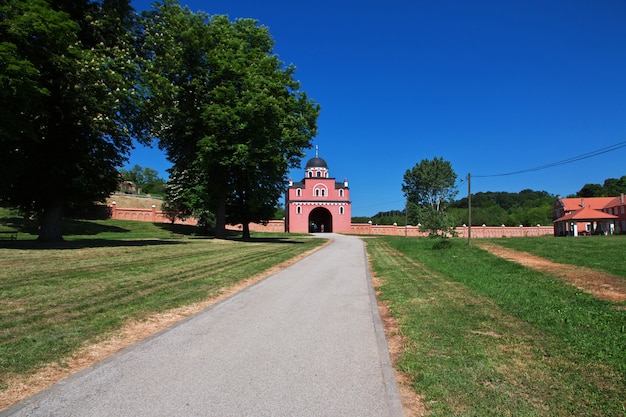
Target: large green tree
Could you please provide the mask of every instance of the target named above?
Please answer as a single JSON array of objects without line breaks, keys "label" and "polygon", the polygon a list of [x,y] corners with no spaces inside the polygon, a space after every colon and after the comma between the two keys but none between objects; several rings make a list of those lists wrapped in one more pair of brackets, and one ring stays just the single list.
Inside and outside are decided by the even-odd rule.
[{"label": "large green tree", "polygon": [[409,218],[409,222],[419,223],[433,234],[441,232],[444,237],[452,231],[452,221],[446,214],[447,205],[452,201],[458,192],[455,186],[457,176],[452,167],[451,163],[441,158],[436,157],[431,160],[425,159],[418,163],[411,169],[405,172],[402,190],[406,198]]},{"label": "large green tree", "polygon": [[602,185],[598,184],[586,184],[576,193],[575,197],[603,197],[618,196],[626,192],[626,175],[619,178],[607,178]]},{"label": "large green tree", "polygon": [[133,132],[139,138],[136,98],[133,94],[136,82],[136,73],[133,37],[134,19],[128,0],[55,0],[9,0],[0,2],[0,152],[2,159],[0,166],[0,205],[14,207],[25,213],[36,216],[41,221],[39,239],[49,241],[62,240],[61,226],[64,210],[103,200],[117,187],[117,168],[122,165],[132,145]]},{"label": "large green tree", "polygon": [[[472,195],[472,225],[500,226],[502,224],[509,226],[533,226],[537,224],[547,225],[552,223],[552,212],[555,196],[543,191],[535,191],[526,188],[518,193],[504,192],[479,192]],[[458,224],[467,224],[469,220],[468,205],[468,199],[466,197],[450,204],[449,212],[453,214]]]},{"label": "large green tree", "polygon": [[587,183],[577,192],[576,196],[581,197],[601,197],[605,196],[605,192],[603,186],[599,184],[595,184]]},{"label": "large green tree", "polygon": [[136,186],[140,188],[142,193],[161,196],[164,194],[166,181],[162,178],[159,177],[158,171],[148,167],[142,167],[138,165],[134,165],[132,168],[120,170],[120,174],[124,180],[133,182]]},{"label": "large green tree", "polygon": [[[244,237],[249,237],[248,222],[270,220],[283,191],[288,169],[298,166],[315,133],[319,106],[309,100],[294,78],[294,68],[283,64],[273,52],[273,41],[267,28],[250,19],[239,19],[233,22],[225,16],[210,16],[201,12],[195,13],[173,1],[166,1],[145,15],[145,49],[149,64],[145,72],[150,98],[148,111],[156,122],[153,131],[177,172],[184,174],[187,187],[204,194],[193,199],[185,197],[186,204],[200,203],[207,206],[192,209],[208,209],[216,214],[216,236],[225,237],[225,223],[240,223],[244,224]],[[173,176],[171,182],[180,176]]]},{"label": "large green tree", "polygon": [[604,191],[606,196],[619,196],[624,193],[626,193],[626,176],[623,176],[618,179],[616,178],[609,178],[604,181],[603,186]]}]

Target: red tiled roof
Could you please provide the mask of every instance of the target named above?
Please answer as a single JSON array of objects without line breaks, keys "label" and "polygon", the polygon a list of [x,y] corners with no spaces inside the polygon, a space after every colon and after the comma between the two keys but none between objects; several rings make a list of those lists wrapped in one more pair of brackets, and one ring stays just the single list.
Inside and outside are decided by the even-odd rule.
[{"label": "red tiled roof", "polygon": [[615,197],[589,197],[585,198],[560,198],[564,206],[564,212],[580,210],[584,206],[584,208],[592,208],[598,210],[604,208],[614,200],[615,200]]},{"label": "red tiled roof", "polygon": [[618,197],[614,197],[610,202],[606,204],[604,208],[608,208],[619,207],[625,205],[626,201],[626,196],[625,198],[623,195]]},{"label": "red tiled roof", "polygon": [[571,220],[583,221],[588,220],[619,219],[619,217],[614,215],[597,210],[590,207],[585,207],[579,210],[574,211],[554,221],[555,222],[559,222]]}]

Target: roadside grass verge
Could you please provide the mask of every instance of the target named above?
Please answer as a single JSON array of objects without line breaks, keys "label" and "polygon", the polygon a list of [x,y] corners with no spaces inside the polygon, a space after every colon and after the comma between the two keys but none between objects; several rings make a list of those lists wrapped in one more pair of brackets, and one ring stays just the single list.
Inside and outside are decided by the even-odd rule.
[{"label": "roadside grass verge", "polygon": [[167,239],[171,232],[151,223],[106,221],[86,223],[88,227],[99,229],[97,233],[81,230],[74,235],[66,236],[67,242],[45,246],[32,241],[4,242],[0,247],[0,390],[6,389],[7,381],[12,377],[31,374],[47,363],[63,360],[82,346],[102,340],[130,319],[137,319],[216,296],[225,289],[322,244],[324,239],[301,238],[285,235],[280,237],[264,236],[251,241],[202,239]]},{"label": "roadside grass verge", "polygon": [[530,253],[555,262],[580,266],[602,271],[626,279],[626,241],[626,235],[615,235],[613,236],[595,236],[561,237],[548,236],[504,239],[488,239],[489,242],[509,248]]},{"label": "roadside grass verge", "polygon": [[385,238],[366,239],[374,273],[380,278],[379,299],[387,303],[406,341],[405,351],[394,366],[411,377],[415,391],[425,396],[425,404],[434,416],[625,416],[626,402],[623,394],[626,389],[626,312],[613,303],[599,300],[572,287],[555,278],[498,258],[476,247],[469,247],[456,241],[450,250],[432,250],[433,241],[425,238]]}]

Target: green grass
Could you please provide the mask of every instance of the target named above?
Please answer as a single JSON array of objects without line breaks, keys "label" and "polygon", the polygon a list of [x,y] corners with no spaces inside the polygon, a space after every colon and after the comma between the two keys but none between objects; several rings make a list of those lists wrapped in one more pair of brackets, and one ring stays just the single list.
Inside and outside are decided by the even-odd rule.
[{"label": "green grass", "polygon": [[380,297],[389,303],[392,314],[397,318],[402,333],[407,339],[407,348],[396,365],[413,378],[415,390],[424,396],[433,416],[624,416],[626,412],[626,337],[626,312],[616,304],[596,299],[552,277],[495,257],[476,247],[469,247],[456,239],[450,250],[432,250],[433,241],[429,239],[399,238],[380,238],[366,240],[374,269],[383,281]]},{"label": "green grass", "polygon": [[[109,219],[105,220],[90,220],[64,219],[62,228],[65,240],[72,241],[91,239],[109,240],[130,239],[164,239],[176,236],[195,237],[198,229],[192,226],[180,225],[174,225],[166,223],[155,223],[135,221],[129,221]],[[34,240],[38,237],[37,222],[13,215],[9,210],[0,208],[0,230],[19,230],[19,241],[29,241]],[[239,233],[233,233],[233,236],[239,236]]]},{"label": "green grass", "polygon": [[6,388],[6,380],[12,376],[29,374],[45,364],[61,360],[84,345],[101,339],[122,326],[129,319],[140,319],[154,313],[200,301],[217,294],[224,289],[321,244],[324,240],[285,235],[279,237],[260,235],[248,242],[237,240],[192,239],[178,234],[182,229],[176,229],[176,238],[170,239],[173,231],[166,225],[108,220],[104,221],[69,221],[74,234],[66,235],[66,242],[47,246],[31,240],[0,242],[0,389]]},{"label": "green grass", "polygon": [[490,242],[513,249],[524,251],[556,262],[581,266],[603,271],[626,279],[626,239],[626,235],[616,235],[614,236],[562,237],[556,238],[552,236],[505,239],[491,239]]}]

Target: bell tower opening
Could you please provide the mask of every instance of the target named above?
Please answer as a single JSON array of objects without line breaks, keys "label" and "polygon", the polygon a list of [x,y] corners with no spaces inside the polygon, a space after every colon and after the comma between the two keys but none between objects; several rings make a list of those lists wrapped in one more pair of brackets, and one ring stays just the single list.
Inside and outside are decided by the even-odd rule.
[{"label": "bell tower opening", "polygon": [[325,232],[329,233],[332,232],[332,215],[328,209],[322,207],[318,207],[313,209],[309,215],[309,232]]}]

